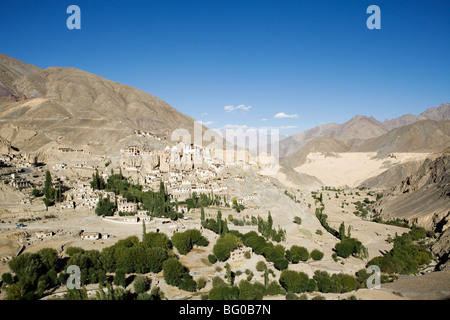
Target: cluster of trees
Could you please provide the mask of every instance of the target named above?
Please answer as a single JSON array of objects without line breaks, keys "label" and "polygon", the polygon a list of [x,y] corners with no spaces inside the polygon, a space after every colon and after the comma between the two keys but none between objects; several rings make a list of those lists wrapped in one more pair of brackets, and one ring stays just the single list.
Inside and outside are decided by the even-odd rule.
[{"label": "cluster of trees", "polygon": [[288,190],[285,190],[284,193],[286,195],[290,198],[295,202],[297,202],[296,197],[296,196],[288,192]]},{"label": "cluster of trees", "polygon": [[[87,250],[77,247],[68,247],[65,251],[69,258],[60,258],[55,250],[46,248],[34,253],[24,253],[12,259],[9,264],[12,273],[7,272],[1,276],[7,293],[6,298],[11,300],[30,299],[40,298],[46,291],[60,285],[65,285],[68,278],[67,267],[73,265],[80,267],[80,281],[82,286],[99,283],[100,289],[97,296],[106,300],[127,299],[151,300],[158,299],[159,293],[146,293],[147,290],[135,290],[138,294],[134,296],[120,288],[108,287],[113,281],[114,285],[124,287],[128,284],[126,275],[132,273],[143,274],[151,272],[156,273],[163,271],[167,283],[188,291],[195,291],[198,285],[189,274],[188,270],[176,259],[176,255],[172,250],[172,242],[165,234],[157,232],[146,233],[144,228],[142,242],[135,235],[118,241],[113,245],[105,248],[101,251],[95,250]],[[180,251],[187,252],[192,245],[208,245],[207,239],[202,236],[198,230],[187,230],[186,232],[176,234],[174,241]],[[68,290],[68,299],[83,299],[88,298],[83,289]],[[135,285],[142,289],[145,285],[141,280]],[[114,273],[114,280],[107,277],[107,273]],[[107,292],[102,290],[106,284]]]},{"label": "cluster of trees", "polygon": [[[263,255],[268,262],[273,262],[275,268],[279,270],[287,269],[289,262],[297,263],[300,261],[305,261],[310,257],[316,260],[319,260],[323,258],[323,253],[317,250],[315,250],[309,254],[305,248],[294,246],[292,246],[290,250],[286,250],[281,244],[275,245],[271,242],[267,241],[264,237],[258,235],[255,231],[251,231],[245,234],[240,233],[234,230],[229,232],[239,239],[243,245],[252,248],[255,254]],[[306,260],[302,260],[307,256]],[[306,250],[306,255],[304,251],[304,250]]]},{"label": "cluster of trees", "polygon": [[335,229],[330,226],[329,225],[327,221],[328,216],[324,213],[323,212],[324,208],[323,206],[319,208],[316,208],[315,213],[316,216],[319,221],[324,229],[331,234],[336,237],[339,238],[339,232]]},{"label": "cluster of trees", "polygon": [[285,293],[283,288],[275,281],[270,282],[267,286],[259,282],[252,283],[249,281],[244,279],[240,281],[238,285],[232,285],[228,284],[222,279],[218,277],[214,277],[212,283],[213,287],[206,296],[201,298],[212,300],[262,300],[264,296],[271,295],[276,295]]},{"label": "cluster of trees", "polygon": [[385,221],[382,218],[379,214],[373,215],[372,222],[380,223],[384,224],[397,226],[399,227],[410,228],[409,224],[405,221],[399,218],[394,219]]},{"label": "cluster of trees", "polygon": [[304,262],[308,260],[310,257],[309,251],[304,247],[293,245],[290,249],[286,251],[286,257],[290,262],[295,264],[300,262],[300,261]]},{"label": "cluster of trees", "polygon": [[46,207],[52,206],[57,202],[62,202],[63,200],[63,196],[62,185],[60,182],[57,189],[53,187],[52,178],[50,173],[47,169],[45,176],[45,179],[44,186],[42,190],[42,193],[37,190],[38,191],[33,191],[33,195],[39,196],[41,194],[45,195],[44,196],[43,201]]},{"label": "cluster of trees", "polygon": [[99,290],[95,293],[95,297],[89,298],[87,292],[86,287],[83,286],[81,289],[69,289],[65,297],[66,300],[161,300],[164,296],[158,287],[154,286],[150,292],[150,281],[147,277],[139,276],[133,281],[134,293],[119,286],[114,287],[113,283],[107,282],[105,286],[99,284]]},{"label": "cluster of trees", "polygon": [[316,283],[317,287],[317,290],[323,293],[343,293],[353,291],[365,286],[365,284],[367,277],[358,278],[354,276],[342,273],[338,274],[334,274],[331,276],[325,271],[316,270],[313,279]]},{"label": "cluster of trees", "polygon": [[[317,270],[311,279],[305,272],[298,272],[291,270],[285,270],[281,273],[279,281],[281,285],[287,292],[294,293],[301,293],[318,291],[324,293],[344,293],[359,289],[362,285],[362,283],[358,281],[357,277],[343,273],[330,275],[325,271]],[[365,281],[365,278],[361,278],[361,281]]]},{"label": "cluster of trees", "polygon": [[380,257],[376,257],[369,261],[368,265],[377,265],[383,273],[392,274],[411,274],[417,272],[421,266],[430,264],[432,258],[431,254],[425,245],[417,243],[418,241],[426,238],[427,234],[426,230],[420,227],[413,226],[411,231],[400,236],[397,235],[394,239],[394,247],[385,255]]},{"label": "cluster of trees", "polygon": [[220,196],[216,195],[214,195],[211,191],[211,194],[203,194],[203,193],[199,195],[195,192],[192,192],[192,193],[189,198],[188,197],[185,201],[188,207],[188,211],[193,208],[197,208],[213,206],[213,205],[218,206],[222,203]]},{"label": "cluster of trees", "polygon": [[356,211],[352,212],[357,216],[362,217],[363,219],[367,217],[368,213],[368,209],[366,208],[367,206],[367,202],[356,201],[358,202],[354,202],[356,210]]},{"label": "cluster of trees", "polygon": [[[115,174],[112,172],[106,183],[102,183],[102,177],[99,176],[97,170],[91,182],[92,188],[97,187],[97,189],[104,189],[110,192],[114,192],[116,196],[120,194],[130,202],[138,203],[142,203],[143,209],[148,211],[151,216],[156,217],[167,217],[173,220],[176,220],[183,217],[182,213],[177,212],[174,208],[176,204],[172,203],[168,194],[167,193],[163,182],[160,183],[160,190],[156,192],[151,191],[143,192],[142,187],[138,184],[134,185],[129,183],[127,179],[121,173]],[[101,198],[96,209],[96,214],[101,215],[113,215],[117,207],[117,201],[112,204],[108,196],[105,198]]]},{"label": "cluster of trees", "polygon": [[339,238],[342,240],[336,244],[334,249],[337,255],[343,258],[347,258],[351,255],[355,257],[364,259],[368,258],[368,251],[366,247],[362,245],[360,241],[355,238],[352,238],[350,234],[350,227],[348,228],[348,232],[346,236],[344,221],[342,222],[339,229]]},{"label": "cluster of trees", "polygon": [[106,184],[103,178],[103,177],[100,176],[98,172],[98,169],[96,169],[92,176],[92,180],[90,184],[91,188],[95,190],[101,190],[105,189]]},{"label": "cluster of trees", "polygon": [[221,237],[217,239],[216,243],[213,248],[213,253],[217,260],[221,261],[225,261],[230,257],[230,253],[241,246],[242,246],[242,242],[241,239],[234,234],[230,233],[226,233],[221,236]]},{"label": "cluster of trees", "polygon": [[188,269],[181,264],[176,258],[168,258],[163,264],[163,275],[165,280],[167,284],[174,286],[186,291],[194,292],[197,288],[197,284],[189,273]]},{"label": "cluster of trees", "polygon": [[179,253],[184,255],[190,252],[194,245],[201,246],[207,246],[209,243],[207,239],[201,235],[200,231],[195,229],[189,229],[184,232],[180,232],[174,233],[171,239],[173,246],[177,249]]},{"label": "cluster of trees", "polygon": [[269,211],[267,221],[258,216],[257,220],[258,230],[266,239],[271,239],[277,242],[284,241],[286,238],[286,232],[283,230],[278,226],[278,230],[276,230],[273,226],[273,220],[270,212]]},{"label": "cluster of trees", "polygon": [[8,272],[2,275],[2,281],[6,286],[6,300],[27,300],[38,299],[43,295],[45,290],[55,287],[67,279],[64,277],[58,277],[58,271],[61,271],[61,267],[56,250],[45,248],[35,253],[25,253],[11,259],[8,265],[14,275]]},{"label": "cluster of trees", "polygon": [[142,193],[142,204],[144,209],[150,212],[151,216],[156,217],[167,217],[173,220],[175,220],[183,218],[183,214],[175,211],[175,204],[170,201],[170,197],[166,190],[163,182],[160,182],[160,188],[159,192],[148,191]]},{"label": "cluster of trees", "polygon": [[202,208],[201,221],[201,225],[205,228],[210,230],[216,233],[217,234],[222,235],[228,232],[227,220],[226,219],[222,219],[222,214],[220,210],[218,210],[217,214],[216,219],[205,219],[204,215],[203,206]]},{"label": "cluster of trees", "polygon": [[113,216],[116,209],[116,204],[112,202],[111,201],[109,194],[104,198],[100,195],[99,201],[96,206],[95,213],[100,216]]},{"label": "cluster of trees", "polygon": [[[238,226],[253,225],[257,225],[257,223],[256,218],[251,220],[246,220],[245,217],[242,219],[238,219],[234,218],[230,221],[234,224],[232,225]],[[254,218],[253,215],[252,218]]]},{"label": "cluster of trees", "polygon": [[151,232],[145,234],[141,242],[136,235],[120,240],[114,245],[103,249],[100,256],[100,260],[102,263],[102,268],[106,271],[126,274],[127,273],[146,273],[151,272],[156,273],[160,272],[164,261],[174,255],[171,249],[172,245],[168,237],[162,233]]}]

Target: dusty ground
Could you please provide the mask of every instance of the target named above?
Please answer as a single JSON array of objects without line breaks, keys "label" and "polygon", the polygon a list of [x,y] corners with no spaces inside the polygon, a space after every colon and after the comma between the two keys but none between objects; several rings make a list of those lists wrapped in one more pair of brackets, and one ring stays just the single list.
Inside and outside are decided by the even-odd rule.
[{"label": "dusty ground", "polygon": [[[235,218],[240,219],[260,216],[266,220],[270,210],[276,228],[279,226],[287,232],[287,240],[280,243],[287,249],[294,245],[305,246],[310,252],[316,248],[325,253],[321,261],[310,260],[306,263],[290,264],[289,269],[306,272],[311,278],[316,270],[325,270],[331,274],[342,272],[352,274],[365,267],[368,260],[393,247],[384,240],[407,231],[408,229],[365,221],[353,214],[354,208],[353,202],[367,198],[374,200],[366,191],[348,190],[338,193],[338,199],[335,191],[322,191],[324,204],[329,224],[337,230],[342,221],[346,227],[351,226],[351,234],[362,242],[369,249],[369,258],[364,260],[353,258],[333,260],[331,256],[335,245],[339,240],[330,235],[320,224],[314,214],[316,204],[310,192],[291,188],[287,191],[296,195],[298,203],[284,194],[285,189],[273,184],[269,179],[261,178],[255,174],[236,170],[235,174],[244,178],[234,178],[229,181],[229,193],[255,196],[255,200],[249,202],[241,213],[229,208],[220,208],[224,220],[231,214]],[[95,214],[93,210],[60,210],[52,208],[47,211],[39,204],[5,204],[0,211],[0,274],[8,270],[7,262],[24,245],[24,252],[35,252],[44,247],[52,247],[59,251],[70,246],[78,246],[88,249],[100,249],[113,244],[118,240],[133,235],[142,236],[142,224],[119,223],[103,220]],[[202,276],[208,280],[206,287],[193,295],[166,285],[161,274],[151,276],[169,299],[198,299],[211,288],[211,279],[215,276],[225,277],[224,263],[210,264],[207,259],[218,236],[209,230],[202,230],[203,235],[210,241],[209,247],[195,249],[185,256],[181,256],[181,262],[189,268],[195,280]],[[448,283],[442,282],[444,288],[438,292],[432,287],[423,286],[422,294],[416,293],[415,282],[418,277],[412,277],[397,284],[401,287],[392,287],[398,283],[391,284],[381,290],[362,290],[344,295],[326,295],[326,299],[340,299],[353,294],[359,299],[402,299],[418,297],[425,298],[442,296]],[[163,225],[155,220],[145,225],[148,232],[158,229],[170,237],[176,230],[181,231],[191,228],[200,228],[200,210],[192,210],[187,216],[191,219]],[[251,258],[231,265],[234,272],[241,271],[242,275],[235,279],[236,283],[248,276],[244,273],[247,269],[254,273],[253,280],[263,282],[263,275],[255,270],[256,263],[265,258],[253,254]],[[97,241],[81,240],[79,234],[81,230],[108,233],[112,238]],[[229,228],[245,233],[253,230],[258,231],[256,226],[238,226],[228,223]],[[40,240],[35,237],[35,232],[44,230],[55,232],[55,236]],[[36,219],[38,216],[41,220],[25,222],[26,228],[15,228],[19,218]],[[274,276],[270,275],[270,280],[278,280],[280,273],[268,262],[268,267],[274,270]],[[218,208],[208,208],[205,215],[215,218]],[[293,223],[295,215],[303,220],[300,225]],[[54,215],[55,218],[45,219],[44,215]],[[285,299],[280,296],[269,299]],[[341,203],[350,203],[343,207]],[[321,231],[321,235],[315,233]],[[417,290],[422,287],[418,285]]]},{"label": "dusty ground", "polygon": [[347,153],[338,153],[334,156],[328,156],[321,153],[310,153],[307,158],[307,162],[299,167],[295,168],[296,172],[304,173],[316,177],[326,185],[331,186],[339,187],[343,186],[356,187],[361,183],[367,179],[379,175],[393,165],[413,160],[424,159],[427,157],[428,153],[398,153],[392,154],[396,157],[375,158],[376,153],[349,152]]}]

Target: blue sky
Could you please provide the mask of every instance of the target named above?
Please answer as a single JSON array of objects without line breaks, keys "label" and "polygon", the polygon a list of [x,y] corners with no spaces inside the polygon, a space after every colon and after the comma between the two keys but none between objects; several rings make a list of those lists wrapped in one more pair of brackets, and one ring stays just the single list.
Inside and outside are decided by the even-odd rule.
[{"label": "blue sky", "polygon": [[[419,114],[427,108],[450,101],[450,1],[334,0],[220,1],[210,0],[198,1],[80,0],[28,1],[16,0],[2,3],[0,12],[1,52],[43,68],[51,66],[74,67],[138,88],[161,98],[180,111],[215,128],[244,126],[280,128],[282,134],[293,134],[323,123],[332,122],[343,123],[357,114],[372,116],[379,120],[390,119],[408,113]],[[67,8],[72,3],[81,8],[81,30],[70,30],[66,28]],[[368,30],[366,8],[373,3],[381,8],[381,30]]]}]

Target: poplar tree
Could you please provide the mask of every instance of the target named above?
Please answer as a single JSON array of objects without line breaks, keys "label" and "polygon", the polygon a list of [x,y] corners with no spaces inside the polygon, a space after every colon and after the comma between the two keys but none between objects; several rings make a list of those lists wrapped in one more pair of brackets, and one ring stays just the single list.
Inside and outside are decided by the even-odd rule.
[{"label": "poplar tree", "polygon": [[146,227],[145,220],[142,220],[142,227],[143,229],[142,234],[142,238],[143,240],[146,234]]},{"label": "poplar tree", "polygon": [[344,222],[342,222],[339,229],[339,235],[340,239],[344,239],[345,237],[345,226]]},{"label": "poplar tree", "polygon": [[201,221],[203,222],[205,219],[205,214],[203,206],[201,208]]}]

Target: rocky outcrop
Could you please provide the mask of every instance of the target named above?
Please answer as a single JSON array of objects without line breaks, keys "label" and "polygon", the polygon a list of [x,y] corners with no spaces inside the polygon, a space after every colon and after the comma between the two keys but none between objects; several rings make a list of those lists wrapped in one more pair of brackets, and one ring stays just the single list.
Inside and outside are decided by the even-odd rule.
[{"label": "rocky outcrop", "polygon": [[448,205],[450,202],[450,151],[448,151],[433,159],[428,157],[415,173],[407,177],[397,186],[392,188],[385,193],[384,197],[373,206],[373,209],[387,219],[391,219],[399,218],[430,230],[445,231],[449,224],[443,223],[450,213],[450,209]]},{"label": "rocky outcrop", "polygon": [[449,259],[450,249],[450,228],[447,228],[438,238],[434,245],[432,247],[432,253],[437,257],[439,262],[436,268],[438,270],[450,270],[450,263]]}]

